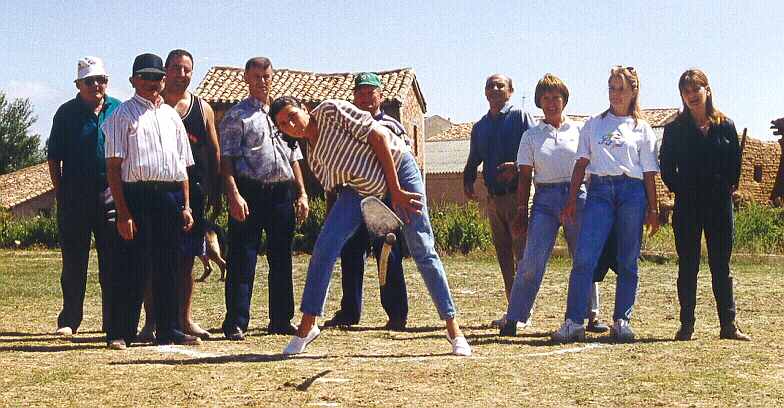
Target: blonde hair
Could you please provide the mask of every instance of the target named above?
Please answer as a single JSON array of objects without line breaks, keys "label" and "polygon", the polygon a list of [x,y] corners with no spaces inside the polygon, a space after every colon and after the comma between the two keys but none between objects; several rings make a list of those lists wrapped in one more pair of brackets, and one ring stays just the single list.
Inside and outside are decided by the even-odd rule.
[{"label": "blonde hair", "polygon": [[[634,67],[625,67],[618,65],[611,67],[608,85],[612,79],[617,78],[621,79],[624,88],[629,85],[634,93],[626,115],[632,116],[635,121],[635,127],[642,118],[639,102],[639,92],[640,84],[639,77]],[[611,111],[611,107],[601,114],[602,119]]]},{"label": "blonde hair", "polygon": [[540,100],[544,93],[552,91],[556,91],[560,93],[564,102],[564,107],[567,105],[569,97],[569,91],[565,83],[561,79],[550,73],[546,73],[543,78],[539,80],[535,89],[535,104],[538,108],[542,108]]},{"label": "blonde hair", "polygon": [[[712,91],[709,84],[707,76],[702,70],[693,68],[685,71],[681,76],[678,83],[679,91],[682,97],[683,92],[689,88],[698,88],[703,87],[707,90],[706,109],[706,114],[710,122],[716,125],[720,124],[726,120],[726,116],[714,107],[712,99]],[[683,102],[683,110],[681,115],[690,115],[691,112],[685,102]]]}]

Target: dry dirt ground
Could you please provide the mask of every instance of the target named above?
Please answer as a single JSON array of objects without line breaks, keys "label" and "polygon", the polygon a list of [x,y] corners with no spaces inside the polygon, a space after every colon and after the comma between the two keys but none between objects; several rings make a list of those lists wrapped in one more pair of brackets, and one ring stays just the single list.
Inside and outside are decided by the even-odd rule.
[{"label": "dry dirt ground", "polygon": [[[707,267],[700,277],[696,341],[677,342],[671,340],[678,327],[674,264],[641,263],[639,296],[633,322],[639,340],[632,344],[614,344],[604,335],[590,335],[586,342],[567,345],[551,345],[548,335],[562,320],[569,263],[560,258],[548,270],[534,315],[534,325],[514,338],[501,337],[488,324],[505,309],[500,274],[492,256],[448,257],[444,259],[462,325],[475,353],[470,359],[450,356],[444,330],[421,280],[410,261],[405,263],[410,299],[409,331],[391,332],[381,329],[386,320],[378,300],[378,283],[372,272],[365,279],[365,311],[361,324],[352,329],[326,329],[302,357],[284,358],[279,354],[289,338],[266,334],[267,313],[266,262],[259,262],[249,335],[245,342],[228,342],[219,331],[224,309],[222,284],[214,273],[209,282],[198,284],[194,305],[196,320],[213,332],[215,338],[198,347],[135,346],[123,351],[107,351],[100,329],[100,296],[93,253],[85,305],[85,320],[79,334],[67,340],[52,336],[60,303],[58,251],[0,251],[0,406],[560,406],[784,406],[784,309],[781,260],[733,265],[740,324],[755,340],[749,343],[718,340],[717,320]],[[300,295],[308,257],[295,257],[295,297]],[[326,314],[334,314],[340,298],[339,272],[335,274]],[[605,316],[611,314],[614,282],[602,283]]]}]

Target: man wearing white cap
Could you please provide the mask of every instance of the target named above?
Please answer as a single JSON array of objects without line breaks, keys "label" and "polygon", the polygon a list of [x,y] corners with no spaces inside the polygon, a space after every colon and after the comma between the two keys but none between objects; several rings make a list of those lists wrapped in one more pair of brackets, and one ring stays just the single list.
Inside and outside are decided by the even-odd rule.
[{"label": "man wearing white cap", "polygon": [[104,287],[109,261],[109,241],[113,232],[104,216],[106,203],[111,201],[107,183],[104,153],[104,134],[100,127],[119,105],[120,101],[106,95],[108,76],[101,58],[85,57],[78,61],[77,72],[75,83],[78,93],[75,98],[60,106],[54,117],[51,133],[47,143],[47,157],[51,179],[56,193],[58,226],[62,255],[61,285],[63,294],[63,307],[58,317],[56,334],[68,337],[77,331],[82,321],[88,261],[92,234],[94,233],[99,264],[99,280],[101,284],[104,316],[104,325],[107,318],[108,295]]}]

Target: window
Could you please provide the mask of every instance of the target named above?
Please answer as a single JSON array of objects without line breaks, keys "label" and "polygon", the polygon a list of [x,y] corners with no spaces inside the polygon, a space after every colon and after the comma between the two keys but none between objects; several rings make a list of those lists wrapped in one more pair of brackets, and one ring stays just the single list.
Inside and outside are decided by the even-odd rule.
[{"label": "window", "polygon": [[754,181],[758,183],[762,182],[763,172],[762,166],[760,165],[755,165],[754,168],[754,173],[753,177]]},{"label": "window", "polygon": [[417,125],[413,125],[413,135],[414,151],[414,155],[418,157],[419,150],[419,146],[418,129]]}]

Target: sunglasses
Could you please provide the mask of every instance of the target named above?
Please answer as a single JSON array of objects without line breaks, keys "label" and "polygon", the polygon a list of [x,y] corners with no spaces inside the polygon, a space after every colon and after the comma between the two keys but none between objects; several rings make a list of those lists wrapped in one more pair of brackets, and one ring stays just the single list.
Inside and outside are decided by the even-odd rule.
[{"label": "sunglasses", "polygon": [[634,72],[635,70],[636,69],[632,66],[627,66],[625,67],[621,65],[615,65],[614,64],[613,69],[624,69],[630,72]]},{"label": "sunglasses", "polygon": [[158,81],[162,80],[164,76],[163,74],[153,73],[140,73],[135,75],[133,75],[137,78],[148,81]]},{"label": "sunglasses", "polygon": [[93,77],[88,77],[81,80],[83,84],[87,85],[88,86],[93,86],[97,84],[100,85],[106,85],[108,82],[108,77],[104,76],[95,76]]}]

